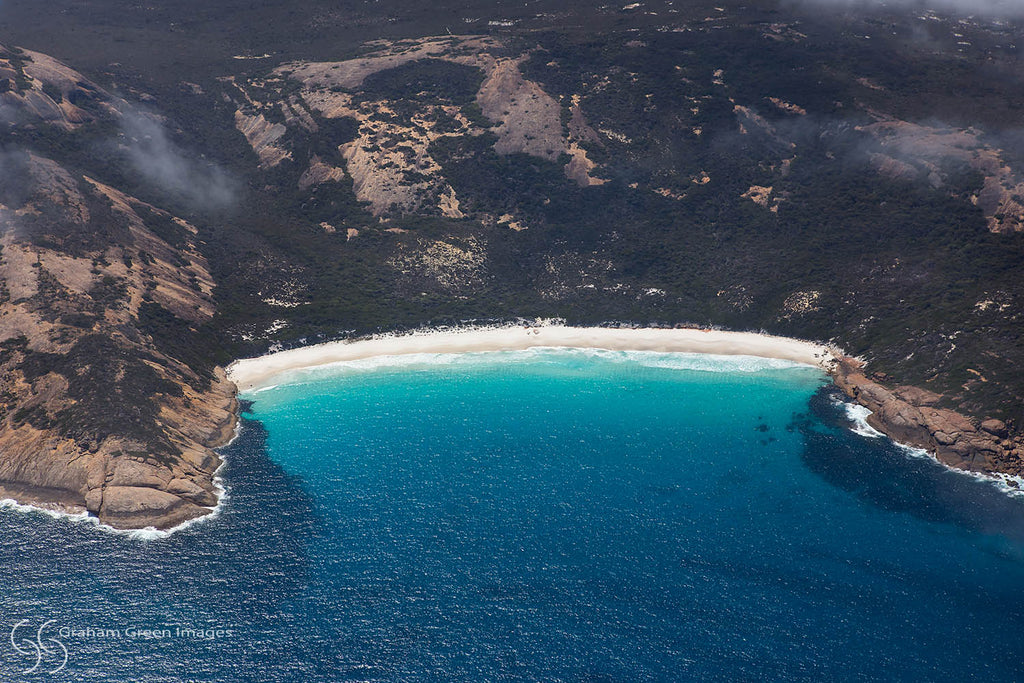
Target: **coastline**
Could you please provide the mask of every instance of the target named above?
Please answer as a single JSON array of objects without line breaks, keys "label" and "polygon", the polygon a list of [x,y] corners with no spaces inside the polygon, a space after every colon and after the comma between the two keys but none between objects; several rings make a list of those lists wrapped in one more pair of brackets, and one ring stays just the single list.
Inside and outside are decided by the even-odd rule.
[{"label": "coastline", "polygon": [[953,410],[941,407],[943,397],[927,390],[912,386],[886,387],[868,377],[862,360],[842,356],[830,371],[835,385],[849,398],[870,411],[865,420],[866,424],[898,444],[925,452],[937,462],[951,469],[984,476],[1012,487],[1009,481],[1024,482],[1024,436],[1011,434],[1007,425],[998,420],[973,420]]},{"label": "coastline", "polygon": [[[17,487],[6,481],[0,487],[0,509],[7,509],[22,513],[41,513],[55,519],[64,519],[94,527],[101,531],[143,540],[165,538],[173,533],[219,515],[230,495],[222,475],[226,457],[220,451],[231,444],[240,434],[241,422],[234,384],[227,379],[222,368],[216,368],[220,380],[204,401],[207,411],[194,413],[189,441],[176,468],[188,462],[192,463],[191,475],[181,472],[177,474],[182,482],[188,480],[194,485],[210,492],[206,500],[191,502],[186,491],[176,491],[171,506],[164,508],[148,508],[144,505],[147,496],[159,495],[158,502],[171,496],[166,485],[160,486],[151,481],[142,482],[137,486],[120,486],[139,496],[128,500],[128,515],[107,517],[90,507],[88,495],[83,499],[72,490],[45,487],[24,483]],[[110,487],[104,483],[99,490],[102,496]]]},{"label": "coastline", "polygon": [[618,351],[644,351],[756,356],[784,360],[814,366],[830,372],[841,355],[839,351],[819,343],[758,333],[682,328],[614,328],[549,325],[526,326],[507,326],[425,331],[399,335],[385,335],[364,340],[329,342],[236,361],[227,367],[227,376],[242,393],[269,386],[276,377],[292,371],[373,357],[434,353],[466,353],[523,350],[535,348],[579,348]]},{"label": "coastline", "polygon": [[1011,439],[999,421],[977,421],[951,410],[933,407],[942,397],[915,387],[901,386],[890,390],[866,376],[863,361],[845,355],[841,349],[820,343],[759,333],[691,328],[640,328],[574,327],[545,323],[534,325],[511,325],[415,331],[403,334],[388,334],[361,340],[329,342],[235,361],[225,371],[240,393],[253,391],[273,385],[276,378],[293,371],[376,357],[421,354],[490,352],[539,348],[573,348],[756,356],[789,361],[821,368],[852,403],[867,410],[863,423],[899,445],[957,472],[983,478],[1011,492],[1018,486],[1024,487],[1024,442],[1019,436]]},{"label": "coastline", "polygon": [[814,342],[759,333],[687,328],[643,328],[571,327],[558,324],[518,325],[423,330],[348,341],[329,342],[235,361],[225,369],[225,389],[230,388],[225,419],[210,425],[204,445],[218,460],[211,477],[216,502],[197,515],[178,520],[160,519],[155,525],[121,528],[101,520],[80,505],[61,504],[45,497],[0,495],[0,508],[42,513],[92,525],[101,530],[146,540],[163,538],[201,521],[217,517],[227,501],[228,491],[220,475],[225,457],[218,451],[235,440],[241,427],[237,394],[272,386],[283,375],[294,371],[371,358],[422,354],[477,353],[548,348],[565,348],[752,356],[775,359],[816,367],[827,373],[852,403],[864,409],[859,433],[868,428],[920,456],[926,456],[949,469],[985,479],[1002,486],[1006,492],[1019,494],[1024,487],[1020,437],[1011,440],[987,421],[978,423],[953,411],[934,408],[939,396],[914,387],[885,388],[865,375],[862,361],[845,356],[840,348]]},{"label": "coastline", "polygon": [[64,505],[28,499],[17,500],[9,497],[0,497],[0,510],[7,509],[24,514],[43,514],[53,519],[62,519],[78,524],[83,524],[93,527],[102,532],[123,536],[137,540],[149,541],[166,538],[179,531],[218,517],[223,510],[230,496],[230,491],[221,475],[222,471],[226,464],[226,458],[218,451],[229,446],[239,437],[242,425],[238,415],[236,402],[230,423],[230,431],[225,427],[218,431],[215,442],[210,448],[218,452],[219,464],[213,473],[212,482],[215,489],[216,505],[206,508],[206,513],[185,520],[168,527],[147,526],[136,528],[120,528],[104,522],[84,508],[84,506]]}]

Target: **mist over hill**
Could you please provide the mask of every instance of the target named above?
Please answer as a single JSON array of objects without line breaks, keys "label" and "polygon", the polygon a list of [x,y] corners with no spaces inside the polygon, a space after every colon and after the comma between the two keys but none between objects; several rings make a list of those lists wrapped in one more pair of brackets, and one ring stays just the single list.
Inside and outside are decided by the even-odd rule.
[{"label": "mist over hill", "polygon": [[[430,325],[553,317],[580,324],[694,325],[756,330],[833,342],[868,363],[866,372],[930,426],[929,443],[952,464],[985,471],[1021,473],[1024,258],[1024,101],[1016,2],[930,2],[583,3],[231,2],[148,5],[111,0],[49,2],[46,14],[26,0],[0,4],[0,125],[3,237],[0,343],[4,343],[0,442],[8,444],[0,484],[14,496],[56,500],[129,524],[187,518],[210,500],[216,444],[234,410],[219,366],[238,356],[330,339]],[[42,468],[32,462],[39,451],[55,453]]]}]

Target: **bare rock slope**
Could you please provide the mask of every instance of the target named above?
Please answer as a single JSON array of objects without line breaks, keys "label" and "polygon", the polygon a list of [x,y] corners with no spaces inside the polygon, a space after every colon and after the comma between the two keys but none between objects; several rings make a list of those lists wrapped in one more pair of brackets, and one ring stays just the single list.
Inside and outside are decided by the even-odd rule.
[{"label": "bare rock slope", "polygon": [[[583,186],[604,183],[580,142],[597,138],[574,103],[569,126],[562,123],[563,109],[570,111],[569,103],[559,102],[537,83],[525,78],[519,67],[530,53],[512,56],[499,40],[482,36],[451,36],[394,42],[378,41],[367,45],[366,55],[342,62],[301,62],[282,65],[265,77],[242,82],[226,78],[232,89],[237,108],[236,122],[265,167],[272,167],[293,154],[283,139],[288,128],[317,132],[313,114],[328,121],[349,117],[357,123],[356,138],[339,146],[347,168],[326,167],[321,158],[311,159],[303,183],[307,187],[351,176],[356,196],[369,204],[374,215],[384,217],[415,213],[461,218],[456,198],[437,161],[430,154],[429,146],[442,137],[477,136],[488,130],[497,137],[493,148],[500,154],[522,153],[554,162],[566,154],[565,175]],[[469,118],[462,102],[422,101],[411,116],[403,112],[402,100],[367,84],[371,78],[381,73],[432,61],[467,67],[479,73],[479,82],[470,98],[483,117]],[[295,82],[302,87],[296,95],[284,96]]]},{"label": "bare rock slope", "polygon": [[[168,334],[186,339],[214,315],[213,284],[207,264],[196,248],[196,229],[186,221],[25,148],[5,151],[3,165],[7,181],[0,196],[0,497],[66,511],[87,511],[117,528],[169,527],[209,513],[219,498],[214,476],[221,460],[211,448],[231,438],[235,418],[234,390],[220,369],[190,366],[165,342]],[[71,130],[90,121],[119,116],[117,101],[78,74],[47,57],[33,53],[3,49],[0,71],[7,74],[3,113],[18,126]]]},{"label": "bare rock slope", "polygon": [[867,423],[898,442],[926,450],[942,463],[951,467],[988,474],[1005,474],[1016,476],[1024,475],[1024,437],[1011,438],[1006,425],[997,419],[973,420],[953,410],[940,406],[943,396],[914,386],[886,387],[866,376],[862,363],[852,358],[842,358],[833,372],[834,381],[844,393],[872,411]]}]

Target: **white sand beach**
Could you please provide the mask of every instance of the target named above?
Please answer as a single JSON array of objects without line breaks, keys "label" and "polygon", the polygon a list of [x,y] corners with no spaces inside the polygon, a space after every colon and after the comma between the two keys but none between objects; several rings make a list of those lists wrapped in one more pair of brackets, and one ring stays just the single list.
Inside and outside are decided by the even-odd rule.
[{"label": "white sand beach", "polygon": [[838,351],[818,343],[756,333],[693,329],[568,327],[560,325],[525,326],[518,326],[418,332],[353,341],[332,342],[274,353],[234,362],[228,369],[228,375],[241,391],[249,391],[270,385],[279,374],[295,370],[374,357],[429,353],[457,353],[520,350],[540,347],[601,349],[619,351],[647,351],[759,356],[790,361],[829,369]]}]

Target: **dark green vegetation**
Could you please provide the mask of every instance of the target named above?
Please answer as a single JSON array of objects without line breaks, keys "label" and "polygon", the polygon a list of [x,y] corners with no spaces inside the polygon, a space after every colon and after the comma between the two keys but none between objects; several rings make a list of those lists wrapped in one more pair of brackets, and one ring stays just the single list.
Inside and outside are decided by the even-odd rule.
[{"label": "dark green vegetation", "polygon": [[[23,416],[15,414],[15,421],[28,420],[40,428],[57,427],[61,432],[85,445],[98,443],[112,434],[145,441],[151,438],[158,411],[150,401],[131,401],[132,396],[152,396],[156,394],[181,395],[181,388],[172,382],[164,381],[148,366],[136,362],[136,350],[121,346],[100,335],[87,335],[77,342],[67,354],[55,354],[28,352],[20,366],[28,380],[34,380],[51,371],[72,379],[84,374],[83,381],[71,382],[69,396],[77,403],[51,418],[38,412]],[[173,454],[171,443],[164,443],[161,455]],[[116,384],[110,381],[113,376],[121,376]]]},{"label": "dark green vegetation", "polygon": [[[215,0],[140,3],[133,0],[52,0],[42,12],[36,0],[6,0],[0,8],[0,33],[7,42],[45,52],[88,72],[92,76],[106,71],[121,82],[143,80],[151,91],[153,83],[174,86],[182,80],[202,82],[235,70],[247,70],[285,61],[305,59],[333,60],[351,57],[366,40],[412,38],[428,35],[510,32],[508,28],[488,26],[490,21],[514,21],[516,30],[534,30],[553,27],[577,31],[606,31],[664,24],[674,3],[666,0],[644,3],[659,16],[624,12],[601,3],[539,0],[527,4],[510,0],[443,0],[427,3],[410,0]],[[716,7],[738,6],[742,3],[688,2],[680,20],[708,16]],[[772,10],[746,9],[754,15],[772,16]],[[237,56],[258,57],[269,54],[265,60],[233,60]]]},{"label": "dark green vegetation", "polygon": [[[689,4],[675,12],[647,3],[656,16],[551,2],[523,7],[495,3],[377,3],[355,7],[315,1],[282,3],[180,2],[154,9],[120,1],[56,2],[44,18],[25,0],[5,2],[0,38],[54,54],[106,85],[117,84],[130,97],[151,91],[177,145],[225,169],[237,182],[231,208],[199,207],[136,176],[116,154],[95,154],[96,145],[117,135],[103,125],[73,133],[11,131],[6,144],[40,152],[194,222],[215,280],[218,316],[199,331],[152,302],[140,309],[139,324],[161,350],[207,376],[212,363],[285,345],[430,324],[555,316],[573,323],[699,324],[833,340],[897,381],[932,388],[972,415],[1023,421],[1024,234],[993,234],[971,197],[981,191],[981,174],[950,160],[942,169],[943,184],[880,175],[869,163],[880,143],[863,128],[877,111],[896,119],[961,128],[975,125],[1009,165],[1024,163],[1024,138],[1017,129],[1024,99],[1015,27],[984,25],[956,26],[884,15],[829,21],[791,15],[768,2],[742,11]],[[566,106],[577,93],[590,127],[617,134],[582,142],[605,185],[583,188],[565,177],[564,162],[493,151],[494,133],[438,139],[430,148],[469,219],[405,215],[381,224],[355,196],[350,178],[300,190],[298,182],[313,155],[343,166],[338,147],[357,136],[357,122],[315,115],[316,135],[291,128],[284,139],[293,158],[265,171],[234,125],[234,106],[221,97],[231,89],[216,77],[261,75],[289,59],[349,59],[365,39],[441,34],[501,30],[511,55],[535,50],[520,69]],[[473,100],[484,74],[474,68],[427,59],[369,76],[356,98],[396,100],[395,116],[406,119],[425,105],[453,104],[478,121],[483,117]],[[458,245],[470,237],[484,245],[487,260],[477,283],[453,290],[421,274],[400,274],[391,264],[395,257],[439,240]],[[154,214],[146,223],[172,246],[184,239],[173,222]],[[473,216],[511,214],[530,227],[521,233]],[[771,206],[760,206],[742,195],[752,186],[772,186]],[[487,28],[491,19],[519,19],[515,29]],[[771,98],[802,107],[805,116],[777,107]],[[285,308],[266,301],[283,297],[300,305]],[[116,240],[116,220],[106,235],[91,238]]]},{"label": "dark green vegetation", "polygon": [[459,105],[466,105],[472,103],[483,79],[483,74],[475,67],[459,65],[436,59],[422,59],[407,64],[372,74],[363,81],[360,89],[369,96],[377,96],[407,102],[411,105],[443,101]]}]

